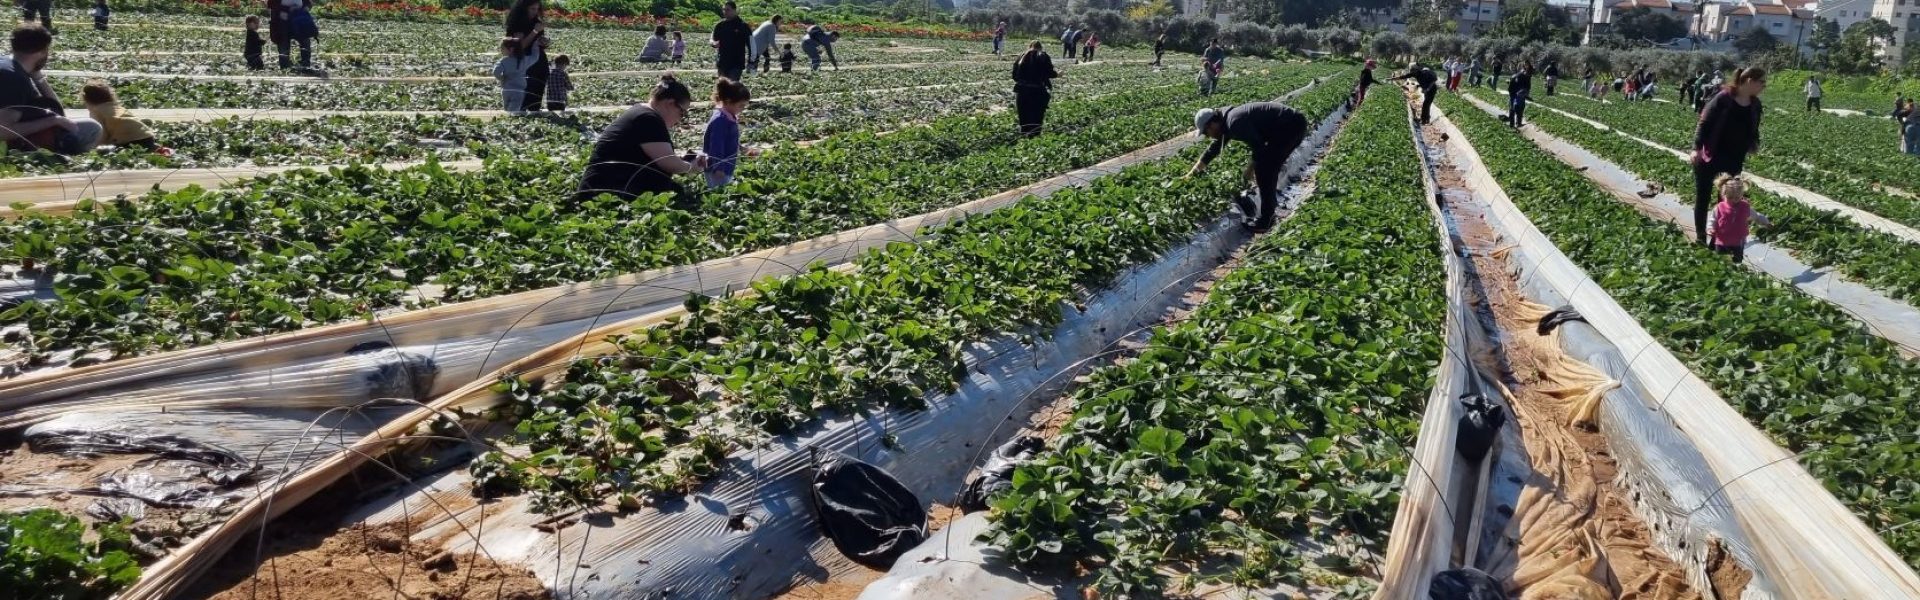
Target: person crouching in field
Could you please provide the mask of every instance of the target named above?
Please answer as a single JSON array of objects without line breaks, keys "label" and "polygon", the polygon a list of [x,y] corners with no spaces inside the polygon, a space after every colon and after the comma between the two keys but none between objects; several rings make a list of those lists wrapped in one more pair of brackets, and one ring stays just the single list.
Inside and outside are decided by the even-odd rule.
[{"label": "person crouching in field", "polygon": [[101,124],[104,131],[100,144],[120,147],[136,147],[164,155],[172,156],[172,150],[159,145],[147,126],[121,107],[113,90],[104,80],[89,80],[82,88],[82,99],[88,110],[90,117]]}]

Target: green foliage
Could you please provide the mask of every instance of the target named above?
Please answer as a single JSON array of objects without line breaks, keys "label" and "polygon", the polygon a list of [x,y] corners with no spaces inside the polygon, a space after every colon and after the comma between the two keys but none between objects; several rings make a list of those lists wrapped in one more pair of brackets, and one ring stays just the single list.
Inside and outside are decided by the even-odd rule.
[{"label": "green foliage", "polygon": [[[1062,307],[1082,288],[1099,288],[1130,264],[1150,259],[1222,209],[1220,201],[1240,184],[1228,169],[1191,185],[1167,186],[1185,165],[1175,160],[1132,167],[1086,187],[1036,198],[933,230],[918,244],[897,243],[860,257],[856,273],[831,270],[820,264],[800,275],[754,283],[754,294],[725,300],[694,299],[680,322],[618,338],[618,354],[573,363],[562,383],[548,388],[509,379],[495,388],[511,400],[518,444],[530,448],[529,456],[485,455],[472,467],[480,486],[531,492],[538,508],[551,511],[612,500],[630,506],[653,494],[685,491],[713,472],[728,450],[811,424],[824,413],[848,414],[888,407],[918,408],[929,393],[951,391],[965,375],[964,348],[993,335],[1042,331],[1060,321]],[[1072,136],[1043,136],[1020,143],[1025,156],[995,156],[976,168],[1060,162],[1065,154],[1079,167],[1094,162],[1076,150],[1087,140],[1116,139],[1130,149],[1177,132],[1181,117],[1210,102],[1271,98],[1297,83],[1275,78],[1231,92],[1233,96],[1178,101],[1123,98],[1119,106],[1152,107],[1120,118],[1110,106],[1101,127]],[[1332,104],[1323,92],[1316,106]],[[1345,92],[1337,82],[1322,88]]]},{"label": "green foliage", "polygon": [[1743,57],[1751,59],[1759,55],[1767,53],[1779,46],[1779,41],[1771,34],[1761,27],[1753,27],[1739,35],[1733,44]]},{"label": "green foliage", "polygon": [[113,593],[137,580],[141,570],[130,550],[133,542],[124,525],[108,523],[92,528],[92,540],[88,539],[89,527],[78,519],[50,509],[35,509],[0,516],[0,589],[6,589],[9,597],[24,600],[88,600],[109,598]]},{"label": "green foliage", "polygon": [[1566,11],[1559,7],[1550,5],[1541,0],[1517,0],[1502,7],[1500,20],[1492,30],[1491,35],[1515,38],[1530,42],[1551,42],[1573,44],[1578,42],[1580,31],[1570,21]]},{"label": "green foliage", "polygon": [[[1103,597],[1167,597],[1204,582],[1251,589],[1326,581],[1325,569],[1364,574],[1367,566],[1339,561],[1383,549],[1407,463],[1402,444],[1410,445],[1438,358],[1445,297],[1436,239],[1402,105],[1394,94],[1374,94],[1348,125],[1317,176],[1318,193],[1248,253],[1249,262],[1226,278],[1192,320],[1157,332],[1135,360],[1094,371],[1072,395],[1074,416],[1047,451],[1015,472],[1012,490],[995,501],[990,541],[1017,561],[1039,567],[1090,566]],[[1331,555],[1310,566],[1300,548],[1315,544]]]},{"label": "green foliage", "polygon": [[1646,7],[1638,7],[1614,14],[1613,31],[1627,40],[1654,42],[1659,43],[1686,35],[1688,26],[1681,21],[1663,12],[1656,12]]}]

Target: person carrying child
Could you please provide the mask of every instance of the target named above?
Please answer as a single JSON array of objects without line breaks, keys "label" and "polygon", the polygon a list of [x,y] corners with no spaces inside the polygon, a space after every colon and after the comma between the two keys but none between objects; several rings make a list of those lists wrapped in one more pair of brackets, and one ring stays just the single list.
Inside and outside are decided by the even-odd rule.
[{"label": "person carrying child", "polygon": [[547,110],[555,112],[561,112],[566,110],[570,94],[574,89],[568,70],[570,63],[570,55],[560,54],[552,59],[552,68],[548,76],[546,100]]},{"label": "person carrying child", "polygon": [[259,33],[260,19],[257,15],[246,16],[245,22],[246,36],[243,54],[249,69],[257,71],[265,69],[264,56],[264,49],[267,43],[266,39]]},{"label": "person carrying child", "polygon": [[492,73],[501,86],[504,109],[510,114],[519,115],[525,112],[524,102],[528,92],[529,79],[528,72],[533,63],[539,59],[537,55],[519,52],[521,41],[517,38],[509,37],[503,39],[500,46],[500,57]]},{"label": "person carrying child", "polygon": [[718,188],[732,183],[740,156],[755,157],[760,153],[757,149],[745,148],[741,143],[740,116],[750,102],[750,93],[747,87],[738,82],[722,78],[717,81],[712,100],[715,108],[704,133],[702,151],[707,160],[704,172],[709,188]]},{"label": "person carrying child", "polygon": [[1720,193],[1720,199],[1713,211],[1707,225],[1711,249],[1715,252],[1729,255],[1735,263],[1744,262],[1744,250],[1752,222],[1764,227],[1771,227],[1771,221],[1765,215],[1754,210],[1745,194],[1746,184],[1739,175],[1723,173],[1714,182]]},{"label": "person carrying child", "polygon": [[174,151],[158,144],[148,127],[119,105],[113,89],[103,80],[94,79],[87,82],[82,89],[82,99],[92,119],[100,123],[104,131],[99,143],[119,147],[136,147],[171,157]]},{"label": "person carrying child", "polygon": [[783,51],[779,59],[782,73],[790,73],[796,60],[796,56],[793,52],[792,42],[783,44]]}]

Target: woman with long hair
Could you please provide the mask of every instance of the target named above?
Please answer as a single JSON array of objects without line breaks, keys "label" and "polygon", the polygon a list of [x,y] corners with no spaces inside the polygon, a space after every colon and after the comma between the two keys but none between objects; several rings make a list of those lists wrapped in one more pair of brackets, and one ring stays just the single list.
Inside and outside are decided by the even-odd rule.
[{"label": "woman with long hair", "polygon": [[526,71],[527,87],[521,107],[523,112],[538,112],[543,105],[550,67],[546,51],[548,42],[544,34],[544,9],[543,0],[517,0],[506,14],[506,37],[519,39],[519,54],[523,56],[531,55],[535,58]]},{"label": "woman with long hair", "polygon": [[1053,64],[1050,56],[1042,50],[1042,43],[1036,40],[1030,43],[1028,50],[1015,61],[1012,73],[1016,98],[1016,110],[1020,131],[1023,136],[1032,137],[1039,135],[1050,100],[1052,80],[1061,76]]},{"label": "woman with long hair", "polygon": [[1703,245],[1708,243],[1706,221],[1712,198],[1713,183],[1720,174],[1741,175],[1747,155],[1759,148],[1761,119],[1764,113],[1760,96],[1766,85],[1766,71],[1758,67],[1739,70],[1724,90],[1708,100],[1698,122],[1691,160],[1695,177],[1695,221],[1697,238]]}]

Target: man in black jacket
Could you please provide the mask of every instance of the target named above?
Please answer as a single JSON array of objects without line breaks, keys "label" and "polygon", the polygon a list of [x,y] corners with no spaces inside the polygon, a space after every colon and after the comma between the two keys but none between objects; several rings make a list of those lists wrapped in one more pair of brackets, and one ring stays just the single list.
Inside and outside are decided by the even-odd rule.
[{"label": "man in black jacket", "polygon": [[711,42],[717,53],[716,65],[719,76],[739,81],[745,69],[751,44],[752,28],[738,16],[736,4],[730,0],[724,4],[723,13],[724,19],[715,24],[711,37]]},{"label": "man in black jacket", "polygon": [[1390,80],[1403,80],[1411,78],[1415,80],[1424,95],[1421,113],[1421,124],[1426,126],[1430,121],[1431,107],[1437,95],[1438,87],[1436,74],[1430,69],[1422,66],[1417,63],[1411,63],[1407,72]]},{"label": "man in black jacket", "polygon": [[1290,107],[1274,102],[1254,102],[1236,106],[1200,110],[1194,115],[1197,132],[1213,141],[1188,174],[1189,178],[1203,171],[1219,154],[1230,139],[1246,143],[1253,153],[1246,173],[1254,180],[1259,196],[1258,213],[1253,215],[1246,205],[1241,207],[1249,219],[1248,226],[1257,234],[1271,229],[1277,217],[1280,175],[1288,158],[1304,140],[1309,126],[1305,116]]}]

